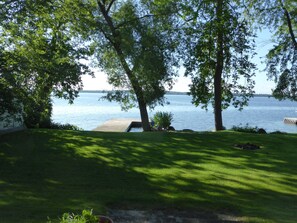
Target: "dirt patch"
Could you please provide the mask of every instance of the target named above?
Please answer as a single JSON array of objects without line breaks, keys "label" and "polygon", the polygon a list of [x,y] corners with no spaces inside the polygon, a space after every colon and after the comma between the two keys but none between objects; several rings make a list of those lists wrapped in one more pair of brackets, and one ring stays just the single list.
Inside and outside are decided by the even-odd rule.
[{"label": "dirt patch", "polygon": [[241,218],[234,216],[223,214],[216,214],[208,212],[189,211],[171,210],[152,210],[148,211],[140,210],[108,210],[108,214],[112,220],[116,223],[212,223],[243,222]]}]

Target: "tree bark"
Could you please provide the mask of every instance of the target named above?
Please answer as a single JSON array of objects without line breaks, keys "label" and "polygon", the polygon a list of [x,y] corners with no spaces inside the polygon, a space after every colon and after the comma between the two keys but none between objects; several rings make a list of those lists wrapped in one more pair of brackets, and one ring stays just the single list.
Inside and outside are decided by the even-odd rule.
[{"label": "tree bark", "polygon": [[223,130],[222,111],[222,79],[223,65],[224,61],[223,60],[223,30],[222,23],[223,17],[222,19],[223,11],[223,0],[218,0],[217,3],[216,13],[217,19],[217,45],[216,64],[214,82],[214,98],[215,102],[214,106],[215,126],[215,130],[218,131]]},{"label": "tree bark", "polygon": [[145,104],[142,100],[138,100],[138,103],[141,117],[142,125],[144,131],[151,131],[151,127],[150,124],[147,110],[146,103]]}]

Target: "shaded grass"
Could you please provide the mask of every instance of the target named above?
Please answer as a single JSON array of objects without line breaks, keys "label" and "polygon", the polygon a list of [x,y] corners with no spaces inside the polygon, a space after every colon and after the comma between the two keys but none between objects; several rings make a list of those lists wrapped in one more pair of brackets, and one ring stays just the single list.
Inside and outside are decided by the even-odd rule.
[{"label": "shaded grass", "polygon": [[[0,222],[45,222],[47,217],[56,218],[64,212],[78,212],[85,208],[93,208],[96,213],[102,213],[109,207],[132,208],[159,208],[197,210],[206,210],[214,212],[229,213],[245,217],[246,222],[295,222],[297,218],[297,147],[297,134],[267,135],[260,135],[230,132],[210,133],[110,133],[45,130],[29,130],[21,132],[0,136]],[[245,151],[234,148],[234,144],[247,142],[260,145],[262,150],[254,151]]]}]

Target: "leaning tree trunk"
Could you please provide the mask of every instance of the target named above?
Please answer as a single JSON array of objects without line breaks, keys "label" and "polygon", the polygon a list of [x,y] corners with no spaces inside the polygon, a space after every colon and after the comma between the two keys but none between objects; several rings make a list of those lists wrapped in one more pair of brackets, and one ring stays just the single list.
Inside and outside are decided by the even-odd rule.
[{"label": "leaning tree trunk", "polygon": [[146,102],[145,104],[142,100],[138,100],[139,107],[142,124],[142,126],[144,131],[151,131],[151,127],[149,121],[148,113],[147,111]]},{"label": "leaning tree trunk", "polygon": [[214,82],[214,98],[215,102],[214,106],[215,126],[216,131],[224,130],[223,126],[222,115],[222,83],[223,61],[223,28],[221,23],[222,19],[223,9],[223,0],[218,0],[217,3],[216,15],[217,17],[217,47],[216,64]]},{"label": "leaning tree trunk", "polygon": [[125,70],[129,80],[130,80],[132,87],[136,95],[136,96],[138,103],[141,118],[142,126],[144,131],[151,131],[147,109],[147,104],[145,101],[142,88],[141,87],[133,72],[131,70],[125,60],[123,55],[121,51],[119,49],[118,54],[120,57],[121,63],[124,69]]},{"label": "leaning tree trunk", "polygon": [[151,131],[151,126],[150,126],[148,114],[147,109],[147,103],[146,103],[144,98],[143,91],[138,81],[133,73],[127,64],[123,56],[121,56],[121,62],[131,83],[133,89],[136,95],[136,96],[138,103],[141,118],[142,126],[144,131]]},{"label": "leaning tree trunk", "polygon": [[97,1],[100,10],[106,22],[109,27],[112,34],[112,38],[105,34],[103,30],[102,31],[107,38],[113,46],[117,54],[120,61],[121,65],[125,71],[128,78],[136,95],[137,100],[138,102],[140,113],[143,129],[145,131],[149,131],[151,130],[147,109],[147,105],[144,98],[143,91],[136,77],[133,72],[129,67],[124,54],[121,47],[121,40],[120,35],[117,31],[110,16],[108,14],[109,10],[112,5],[114,1],[112,1],[106,9],[106,5],[103,4],[99,1]]}]

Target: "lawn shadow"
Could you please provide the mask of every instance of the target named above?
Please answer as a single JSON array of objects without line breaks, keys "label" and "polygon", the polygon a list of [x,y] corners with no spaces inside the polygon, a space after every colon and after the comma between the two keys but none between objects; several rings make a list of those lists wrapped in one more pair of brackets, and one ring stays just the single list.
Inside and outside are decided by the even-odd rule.
[{"label": "lawn shadow", "polygon": [[[292,136],[273,136],[278,138],[271,141],[271,136],[260,137],[248,134],[241,134],[217,133],[202,134],[196,133],[105,133],[39,130],[35,131],[28,131],[0,137],[0,191],[0,219],[8,219],[12,222],[17,219],[28,219],[39,222],[48,216],[55,217],[66,211],[78,211],[84,208],[93,208],[99,212],[104,212],[108,208],[169,209],[205,210],[211,213],[228,213],[247,216],[251,219],[264,218],[276,222],[282,219],[292,222],[296,217],[296,177],[296,164],[291,162],[297,158],[290,145],[286,144],[283,140]],[[239,150],[234,148],[234,143],[253,142],[261,145],[261,150],[256,152]],[[280,145],[286,145],[283,151],[275,149]],[[289,150],[293,154],[286,154]],[[250,172],[255,172],[254,176]]]},{"label": "lawn shadow", "polygon": [[[154,188],[143,174],[129,171],[117,165],[110,165],[103,159],[92,157],[83,156],[84,148],[94,143],[83,137],[73,138],[74,133],[52,132],[38,132],[38,134],[28,131],[12,135],[7,135],[0,138],[0,201],[0,222],[46,222],[46,217],[56,218],[64,212],[80,212],[83,208],[94,209],[98,213],[104,213],[106,206],[116,200],[133,202],[134,198],[141,197],[144,199],[142,193],[154,196]],[[139,191],[138,186],[145,185],[143,190]],[[80,153],[75,148],[81,148]]]}]

